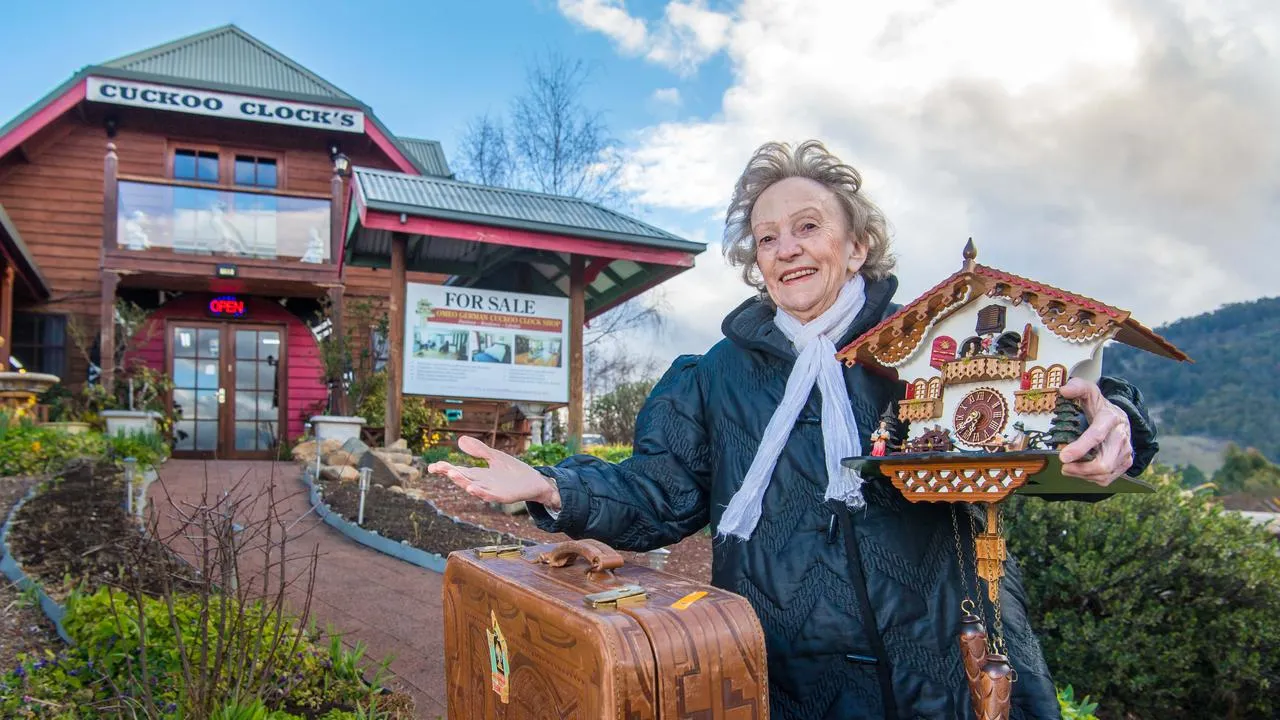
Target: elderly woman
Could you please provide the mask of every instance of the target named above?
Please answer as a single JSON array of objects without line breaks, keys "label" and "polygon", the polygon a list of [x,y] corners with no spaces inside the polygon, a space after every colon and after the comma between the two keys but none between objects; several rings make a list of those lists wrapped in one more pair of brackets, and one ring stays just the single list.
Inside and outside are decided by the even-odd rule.
[{"label": "elderly woman", "polygon": [[[657,384],[638,418],[633,457],[615,466],[590,456],[575,456],[554,467],[535,469],[469,439],[462,449],[491,462],[488,470],[431,465],[478,498],[502,502],[526,500],[539,527],[640,552],[671,545],[710,524],[715,530],[712,583],[749,599],[766,634],[773,718],[969,718],[972,712],[957,643],[963,587],[950,504],[908,503],[885,480],[865,481],[838,463],[854,453],[854,432],[865,448],[882,409],[904,395],[904,385],[835,361],[836,350],[892,313],[896,283],[883,214],[861,192],[861,176],[813,140],[795,148],[770,142],[757,150],[737,184],[727,216],[725,254],[758,292],[723,320],[724,338],[702,356],[680,356]],[[1137,392],[1122,381],[1106,378],[1096,386],[1074,378],[1062,392],[1081,403],[1091,423],[1084,436],[1061,451],[1065,472],[1105,485],[1124,473],[1140,474],[1155,452],[1154,433]],[[1004,634],[1011,663],[1018,673],[1013,696],[1013,718],[1059,718],[1055,687],[1027,619],[1020,571],[1011,559],[1001,586]]]}]

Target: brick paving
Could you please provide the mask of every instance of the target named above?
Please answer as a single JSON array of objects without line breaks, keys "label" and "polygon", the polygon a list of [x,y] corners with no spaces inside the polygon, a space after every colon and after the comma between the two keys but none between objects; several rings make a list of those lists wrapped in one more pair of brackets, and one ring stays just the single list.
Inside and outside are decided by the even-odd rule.
[{"label": "brick paving", "polygon": [[[149,490],[152,512],[157,513],[160,536],[169,537],[179,529],[179,521],[170,501],[179,506],[198,503],[202,497],[214,498],[239,483],[242,491],[254,493],[274,480],[278,501],[280,514],[287,524],[302,516],[288,533],[290,557],[318,548],[319,556],[311,605],[311,616],[322,631],[330,623],[343,634],[347,646],[359,639],[368,647],[366,658],[374,665],[385,657],[394,656],[389,668],[394,675],[389,685],[414,696],[419,718],[441,718],[445,712],[442,604],[442,577],[437,573],[414,566],[353,542],[326,525],[312,512],[296,464],[286,462],[170,460],[160,468],[160,478]],[[287,598],[299,611],[305,596],[305,584],[292,584]],[[303,560],[291,560],[288,569],[292,575],[306,570]],[[170,544],[179,552],[190,557],[190,549],[181,540]],[[266,517],[265,501],[252,508],[257,517]],[[241,563],[262,562],[251,550]]]}]

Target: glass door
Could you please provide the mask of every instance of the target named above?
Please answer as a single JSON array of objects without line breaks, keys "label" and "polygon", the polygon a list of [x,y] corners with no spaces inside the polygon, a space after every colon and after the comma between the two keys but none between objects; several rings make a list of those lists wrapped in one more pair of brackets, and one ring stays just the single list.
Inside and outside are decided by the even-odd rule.
[{"label": "glass door", "polygon": [[175,440],[174,451],[195,456],[213,457],[218,453],[222,431],[222,407],[225,402],[225,392],[222,380],[222,325],[184,323],[170,326],[171,376],[173,380],[172,409],[177,419],[174,428]]},{"label": "glass door", "polygon": [[280,387],[283,344],[281,329],[250,327],[236,325],[230,327],[234,345],[234,378],[230,403],[234,409],[231,442],[234,457],[271,457],[273,449],[281,434],[282,400]]},{"label": "glass door", "polygon": [[175,452],[187,457],[222,458],[270,458],[283,429],[284,389],[280,386],[283,381],[284,333],[281,327],[215,323],[179,322],[169,326],[170,369],[173,380],[172,409],[178,416],[175,426]]}]

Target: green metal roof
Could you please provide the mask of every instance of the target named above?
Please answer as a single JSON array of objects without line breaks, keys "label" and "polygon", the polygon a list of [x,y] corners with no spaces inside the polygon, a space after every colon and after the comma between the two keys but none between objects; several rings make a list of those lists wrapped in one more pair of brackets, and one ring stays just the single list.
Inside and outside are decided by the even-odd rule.
[{"label": "green metal roof", "polygon": [[479,185],[435,177],[422,176],[358,167],[354,171],[361,198],[370,209],[443,219],[595,239],[612,240],[654,247],[700,253],[706,249],[704,244],[690,241],[627,216],[586,201],[574,198]]},{"label": "green metal roof", "polygon": [[425,174],[451,179],[455,176],[448,165],[441,143],[433,140],[399,137],[400,146],[404,149],[412,162]]},{"label": "green metal roof", "polygon": [[353,97],[252,36],[235,25],[225,25],[104,63],[103,67],[177,79],[315,97],[322,97],[359,102]]},{"label": "green metal roof", "polygon": [[14,268],[27,286],[30,294],[41,300],[47,299],[50,295],[49,287],[38,266],[4,208],[0,204],[0,244],[4,245],[10,255],[20,267]]}]

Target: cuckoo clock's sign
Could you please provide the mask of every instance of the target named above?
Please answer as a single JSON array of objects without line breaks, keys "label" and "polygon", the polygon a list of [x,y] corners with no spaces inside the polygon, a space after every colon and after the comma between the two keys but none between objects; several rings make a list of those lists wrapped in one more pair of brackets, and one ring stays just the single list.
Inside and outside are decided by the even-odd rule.
[{"label": "cuckoo clock's sign", "polygon": [[208,308],[210,315],[217,317],[221,317],[238,318],[244,316],[246,309],[246,305],[244,301],[234,296],[219,296],[209,301]]},{"label": "cuckoo clock's sign", "polygon": [[225,118],[356,133],[364,133],[364,115],[361,111],[313,104],[277,100],[110,78],[91,77],[87,79],[86,98],[90,101]]}]

